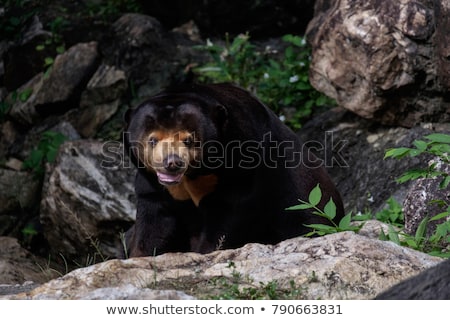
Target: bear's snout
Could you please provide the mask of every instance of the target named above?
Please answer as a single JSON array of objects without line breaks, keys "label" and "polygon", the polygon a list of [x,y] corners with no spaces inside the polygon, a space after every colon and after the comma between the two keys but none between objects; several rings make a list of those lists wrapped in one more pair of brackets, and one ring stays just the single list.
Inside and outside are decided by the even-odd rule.
[{"label": "bear's snout", "polygon": [[163,165],[165,170],[169,173],[175,173],[179,171],[183,171],[186,167],[185,163],[181,157],[175,154],[166,157],[163,161]]}]

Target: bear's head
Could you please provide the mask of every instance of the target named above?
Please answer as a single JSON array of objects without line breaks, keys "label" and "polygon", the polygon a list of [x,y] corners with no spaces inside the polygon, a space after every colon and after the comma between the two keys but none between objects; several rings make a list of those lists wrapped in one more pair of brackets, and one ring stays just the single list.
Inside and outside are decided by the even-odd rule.
[{"label": "bear's head", "polygon": [[182,178],[202,166],[202,142],[217,138],[219,130],[217,119],[218,110],[224,111],[223,107],[217,106],[205,105],[197,101],[187,101],[183,99],[173,99],[161,97],[153,99],[143,103],[135,109],[129,110],[126,115],[127,127],[124,141],[132,159],[139,168],[144,168],[148,171],[155,173],[160,184],[168,186],[175,185],[181,182]]}]

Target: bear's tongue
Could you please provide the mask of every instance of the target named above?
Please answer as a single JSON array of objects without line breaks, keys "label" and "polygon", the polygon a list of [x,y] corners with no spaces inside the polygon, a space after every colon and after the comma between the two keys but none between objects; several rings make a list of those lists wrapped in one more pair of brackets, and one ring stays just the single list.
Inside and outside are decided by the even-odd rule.
[{"label": "bear's tongue", "polygon": [[160,183],[163,184],[176,184],[180,182],[183,176],[183,173],[175,174],[170,174],[159,172],[157,172],[157,176]]}]

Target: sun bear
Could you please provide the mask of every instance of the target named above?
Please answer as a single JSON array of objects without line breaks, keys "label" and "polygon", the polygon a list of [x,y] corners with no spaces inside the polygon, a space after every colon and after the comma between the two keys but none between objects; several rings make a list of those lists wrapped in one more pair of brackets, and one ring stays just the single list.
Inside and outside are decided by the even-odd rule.
[{"label": "sun bear", "polygon": [[268,108],[248,91],[230,84],[216,84],[210,85],[190,84],[167,89],[127,112],[125,117],[124,144],[125,150],[137,168],[135,187],[137,202],[136,222],[127,233],[126,239],[129,257],[156,255],[168,252],[192,252],[207,253],[217,249],[236,248],[251,242],[274,244],[286,239],[305,234],[310,230],[305,224],[319,223],[328,224],[326,220],[307,210],[287,211],[288,207],[299,204],[299,199],[307,200],[311,190],[319,184],[322,191],[322,200],[317,207],[322,208],[332,198],[337,208],[336,221],[343,217],[344,211],[340,195],[318,158],[306,149],[297,136]]}]

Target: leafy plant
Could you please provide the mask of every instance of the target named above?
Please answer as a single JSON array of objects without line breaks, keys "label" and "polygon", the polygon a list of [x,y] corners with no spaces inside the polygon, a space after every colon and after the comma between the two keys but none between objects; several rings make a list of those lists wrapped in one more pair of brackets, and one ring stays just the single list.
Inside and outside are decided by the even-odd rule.
[{"label": "leafy plant", "polygon": [[8,39],[15,40],[19,39],[22,35],[25,28],[33,16],[37,12],[36,1],[28,0],[4,0],[2,7],[4,9],[4,13],[0,13],[0,39]]},{"label": "leafy plant", "polygon": [[317,207],[322,198],[322,192],[319,184],[313,188],[309,194],[308,201],[299,199],[300,204],[288,208],[285,210],[306,210],[313,209],[312,213],[329,221],[330,225],[320,224],[316,224],[304,225],[313,229],[314,230],[304,236],[322,235],[331,234],[344,231],[351,231],[358,232],[362,228],[363,224],[355,225],[351,224],[353,214],[349,213],[342,218],[339,223],[335,223],[333,219],[336,217],[336,206],[332,198],[325,205],[323,210]]},{"label": "leafy plant", "polygon": [[67,138],[63,134],[56,132],[51,131],[47,131],[43,133],[37,146],[30,154],[23,163],[23,168],[28,169],[34,172],[36,176],[42,176],[44,173],[44,166],[46,162],[51,163],[55,161],[59,147]]},{"label": "leafy plant", "polygon": [[409,247],[413,249],[427,253],[431,255],[438,256],[445,258],[450,258],[450,251],[448,246],[450,242],[450,221],[446,221],[436,226],[436,229],[433,234],[429,237],[426,236],[427,227],[431,221],[436,221],[443,218],[450,217],[450,206],[448,206],[447,210],[431,218],[425,217],[420,223],[414,235],[410,235],[400,231],[395,230],[391,224],[386,235],[382,230],[379,238],[382,240],[389,240],[399,245]]},{"label": "leafy plant", "polygon": [[308,74],[310,57],[310,52],[303,38],[298,36],[286,35],[282,39],[288,44],[281,58],[277,58],[270,49],[260,50],[249,41],[250,37],[248,33],[239,35],[232,40],[226,35],[224,45],[213,44],[209,39],[206,45],[196,47],[209,53],[212,59],[210,63],[198,67],[193,70],[197,75],[200,81],[205,82],[209,81],[216,82],[231,82],[250,90],[282,117],[283,109],[287,107],[294,107],[296,111],[291,119],[288,119],[288,123],[292,128],[297,129],[301,126],[301,122],[309,117],[315,107],[334,104],[332,100],[314,89],[309,82]]},{"label": "leafy plant", "polygon": [[390,224],[396,227],[403,227],[404,223],[403,209],[400,203],[399,203],[392,197],[390,197],[387,201],[388,208],[387,206],[387,208],[380,211],[375,214],[376,219],[380,221],[385,223]]},{"label": "leafy plant", "polygon": [[67,20],[61,16],[57,17],[48,24],[51,32],[51,37],[47,39],[42,43],[36,46],[35,49],[37,51],[46,51],[50,53],[50,55],[44,58],[44,68],[49,68],[53,65],[54,61],[54,56],[64,53],[66,49],[65,46],[64,40],[62,36],[62,31],[70,24]]},{"label": "leafy plant", "polygon": [[[409,148],[405,147],[388,149],[385,154],[385,158],[392,158],[401,159],[407,156],[411,157],[415,157],[424,153],[438,157],[442,163],[450,164],[450,135],[442,133],[435,133],[423,137],[427,140],[416,140],[413,142],[414,148]],[[396,180],[400,183],[420,178],[428,178],[441,177],[440,189],[444,189],[448,187],[450,183],[450,177],[448,173],[437,169],[438,163],[435,161],[430,163],[428,167],[410,170],[406,172],[399,178]]]},{"label": "leafy plant", "polygon": [[32,94],[33,93],[33,89],[31,88],[27,88],[21,91],[13,91],[7,98],[0,102],[0,121],[4,121],[6,117],[7,114],[13,105],[13,104],[17,102],[17,101],[26,102]]},{"label": "leafy plant", "polygon": [[[420,178],[436,178],[440,179],[440,183],[439,187],[442,189],[448,188],[450,181],[450,177],[448,173],[439,169],[441,164],[450,164],[450,135],[442,133],[434,133],[424,137],[425,140],[416,140],[413,142],[414,148],[409,148],[405,147],[388,149],[385,154],[385,158],[393,157],[391,158],[401,159],[407,156],[411,157],[415,157],[422,154],[428,154],[438,158],[438,160],[430,161],[428,167],[409,170],[396,180],[401,183]],[[450,217],[450,205],[447,199],[437,199],[432,201],[446,210],[432,217],[425,217],[420,223],[414,235],[410,235],[405,233],[396,231],[393,227],[390,227],[387,235],[383,233],[379,237],[384,240],[390,240],[398,244],[410,247],[433,255],[445,257],[450,257],[449,242],[450,244],[450,219],[437,225],[435,230],[431,236],[427,237],[426,232],[430,222],[439,220]]]}]

